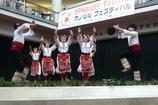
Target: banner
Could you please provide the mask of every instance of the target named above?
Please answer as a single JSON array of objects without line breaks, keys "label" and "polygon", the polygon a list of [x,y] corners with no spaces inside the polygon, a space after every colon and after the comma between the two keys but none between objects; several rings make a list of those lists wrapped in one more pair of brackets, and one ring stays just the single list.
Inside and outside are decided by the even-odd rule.
[{"label": "banner", "polygon": [[88,4],[78,7],[67,10],[60,12],[59,17],[58,29],[63,29],[72,27],[87,24],[102,21],[106,20],[120,17],[134,14],[134,4],[135,0],[101,0],[99,1],[98,1]]}]

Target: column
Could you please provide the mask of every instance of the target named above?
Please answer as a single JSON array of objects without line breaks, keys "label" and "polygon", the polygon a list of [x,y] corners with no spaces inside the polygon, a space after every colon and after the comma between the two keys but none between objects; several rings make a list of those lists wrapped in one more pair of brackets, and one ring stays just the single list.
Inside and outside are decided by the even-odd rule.
[{"label": "column", "polygon": [[52,10],[56,12],[55,15],[55,22],[58,23],[59,17],[59,13],[61,10],[62,4],[62,0],[52,0]]}]

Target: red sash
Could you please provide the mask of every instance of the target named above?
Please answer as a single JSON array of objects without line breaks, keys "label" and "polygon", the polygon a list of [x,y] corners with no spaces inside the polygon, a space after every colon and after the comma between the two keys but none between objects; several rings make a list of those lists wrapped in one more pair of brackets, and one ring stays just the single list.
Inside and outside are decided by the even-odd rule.
[{"label": "red sash", "polygon": [[19,52],[22,51],[22,50],[24,46],[24,44],[23,43],[14,41],[14,43],[13,41],[10,49],[11,51],[15,51]]},{"label": "red sash", "polygon": [[131,51],[133,52],[137,52],[141,51],[141,49],[140,45],[136,44],[131,46],[130,47]]}]

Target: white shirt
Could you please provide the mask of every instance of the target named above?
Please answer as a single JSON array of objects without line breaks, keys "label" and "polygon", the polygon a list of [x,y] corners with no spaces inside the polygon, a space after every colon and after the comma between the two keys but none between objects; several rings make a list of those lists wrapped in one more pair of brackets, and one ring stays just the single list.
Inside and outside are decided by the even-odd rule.
[{"label": "white shirt", "polygon": [[33,51],[31,55],[33,60],[39,60],[40,54],[41,53],[33,53]]},{"label": "white shirt", "polygon": [[14,41],[19,42],[23,44],[24,44],[24,40],[25,42],[24,37],[30,36],[33,36],[34,34],[35,33],[31,30],[30,25],[29,23],[24,23],[24,24],[17,28],[14,32],[13,42]]},{"label": "white shirt", "polygon": [[68,42],[62,43],[63,42],[58,42],[58,51],[62,53],[64,53],[68,52],[69,48],[69,43]]},{"label": "white shirt", "polygon": [[52,50],[53,52],[56,48],[56,47],[55,43],[52,47],[48,48],[44,47],[44,45],[42,45],[43,56],[50,57],[51,57],[52,53]]},{"label": "white shirt", "polygon": [[118,39],[122,39],[127,38],[128,40],[128,45],[131,46],[137,44],[139,45],[139,41],[138,32],[134,31],[129,31],[125,29],[124,29],[122,33],[119,35],[118,34]]},{"label": "white shirt", "polygon": [[88,42],[83,42],[81,36],[81,34],[78,38],[79,44],[80,44],[81,52],[84,53],[91,53],[93,45],[93,36],[91,34],[90,41]]}]

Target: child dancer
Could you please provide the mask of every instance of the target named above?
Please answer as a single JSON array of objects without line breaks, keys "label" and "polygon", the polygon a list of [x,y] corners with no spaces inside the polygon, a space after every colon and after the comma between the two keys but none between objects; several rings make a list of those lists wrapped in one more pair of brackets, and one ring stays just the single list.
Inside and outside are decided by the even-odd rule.
[{"label": "child dancer", "polygon": [[61,80],[65,80],[65,77],[66,79],[68,73],[71,73],[70,57],[70,55],[68,51],[69,49],[70,44],[71,46],[73,32],[71,31],[73,30],[70,30],[70,34],[69,36],[62,34],[59,38],[57,31],[55,31],[54,39],[55,39],[56,44],[58,48],[57,63],[57,65],[56,72],[60,74],[61,76]]},{"label": "child dancer", "polygon": [[54,45],[50,47],[50,42],[46,41],[43,43],[41,43],[41,50],[43,51],[43,55],[44,57],[42,59],[42,73],[44,77],[45,82],[47,82],[48,73],[49,74],[54,75],[55,73],[54,61],[53,60],[51,56],[53,51],[56,49],[56,45],[54,43]]},{"label": "child dancer", "polygon": [[[129,48],[128,52],[125,52],[125,53],[121,55],[121,59],[120,60],[122,64],[122,65],[124,68],[122,72],[125,72],[132,69],[134,74],[134,80],[141,80],[140,73],[139,68],[138,70],[138,65],[140,57],[141,49],[140,45],[139,40],[138,32],[136,30],[136,26],[133,24],[132,24],[128,26],[127,30],[119,27],[119,25],[114,25],[113,27],[119,31],[120,33],[118,37],[120,39],[122,39],[127,38],[128,40],[128,44]],[[130,58],[131,60],[131,65],[129,62],[127,58]]]},{"label": "child dancer", "polygon": [[78,31],[78,41],[81,49],[80,64],[78,70],[78,72],[81,72],[83,76],[83,83],[86,84],[88,83],[89,77],[90,76],[94,75],[95,73],[95,71],[93,63],[92,56],[93,56],[95,51],[96,51],[96,47],[94,41],[95,41],[94,37],[96,33],[96,29],[97,28],[93,27],[93,35],[89,36],[91,35],[83,34],[82,36],[81,32],[81,28],[79,26]]},{"label": "child dancer", "polygon": [[39,60],[40,55],[41,51],[37,48],[35,46],[35,49],[34,47],[32,51],[32,46],[30,46],[30,54],[32,57],[33,62],[32,60],[31,71],[31,76],[33,76],[34,83],[35,82],[38,80],[39,76],[40,74],[41,76],[41,66]]}]

